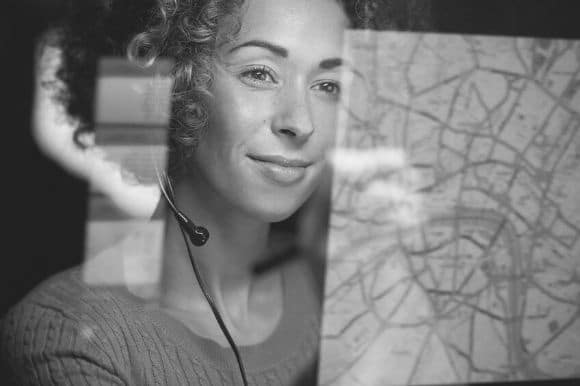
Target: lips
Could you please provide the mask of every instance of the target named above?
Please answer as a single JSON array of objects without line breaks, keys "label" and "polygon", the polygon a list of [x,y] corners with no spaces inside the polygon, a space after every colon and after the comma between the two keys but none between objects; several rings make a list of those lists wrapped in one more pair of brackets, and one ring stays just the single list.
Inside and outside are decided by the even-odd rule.
[{"label": "lips", "polygon": [[250,158],[256,161],[272,163],[284,167],[301,167],[303,168],[308,166],[313,163],[300,159],[292,158],[288,158],[283,156],[275,155],[249,155]]},{"label": "lips", "polygon": [[298,183],[305,177],[307,167],[313,163],[302,159],[292,158],[276,155],[249,155],[248,157],[252,160],[261,174],[269,180],[277,184],[284,186],[289,186]]}]

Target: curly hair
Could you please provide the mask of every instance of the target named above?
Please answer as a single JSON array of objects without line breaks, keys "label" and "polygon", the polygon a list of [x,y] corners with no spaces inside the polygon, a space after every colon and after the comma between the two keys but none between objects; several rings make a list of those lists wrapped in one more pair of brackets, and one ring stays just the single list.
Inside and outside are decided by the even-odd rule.
[{"label": "curly hair", "polygon": [[[76,134],[92,130],[93,104],[97,57],[104,55],[128,55],[130,59],[142,65],[150,65],[159,57],[171,57],[174,61],[174,85],[169,136],[169,175],[178,176],[182,171],[183,160],[188,158],[199,141],[207,125],[215,50],[219,23],[225,16],[233,16],[237,22],[229,33],[232,38],[239,28],[238,12],[245,0],[98,0],[88,1],[68,0],[69,11],[65,17],[65,23],[60,27],[61,45],[63,49],[63,63],[58,75],[67,87],[60,95],[69,115],[77,119],[81,124]],[[390,29],[422,29],[425,20],[429,20],[428,10],[419,9],[417,0],[337,0],[343,7],[350,20],[351,28]]]},{"label": "curly hair", "polygon": [[183,160],[189,156],[199,141],[208,119],[208,104],[211,99],[212,70],[219,22],[223,17],[236,14],[244,0],[159,0],[159,6],[153,17],[147,30],[135,36],[127,49],[130,58],[144,65],[149,65],[162,55],[174,59],[173,77],[174,81],[169,141],[169,175],[179,174]]},{"label": "curly hair", "polygon": [[75,132],[75,140],[78,145],[83,146],[76,138],[80,133],[93,131],[93,107],[98,58],[102,56],[124,56],[126,52],[126,47],[134,36],[145,29],[151,17],[151,12],[155,5],[155,0],[94,0],[88,1],[66,0],[63,5],[63,11],[60,18],[52,23],[51,28],[52,32],[50,36],[40,43],[61,47],[61,63],[56,76],[65,85],[57,90],[56,98],[65,106],[68,115],[78,121],[80,125]]},{"label": "curly hair", "polygon": [[[213,76],[212,75],[219,21],[225,16],[235,16],[245,0],[159,0],[159,5],[148,29],[134,38],[129,47],[129,58],[148,66],[161,56],[167,56],[176,60],[173,74],[175,82],[172,103],[172,110],[170,126],[170,139],[169,174],[175,174],[199,142],[208,121],[208,104],[212,96],[210,90]],[[345,10],[354,28],[369,27],[374,3],[366,0],[338,0]],[[240,29],[240,20],[236,18],[233,28],[220,38],[233,37]]]}]

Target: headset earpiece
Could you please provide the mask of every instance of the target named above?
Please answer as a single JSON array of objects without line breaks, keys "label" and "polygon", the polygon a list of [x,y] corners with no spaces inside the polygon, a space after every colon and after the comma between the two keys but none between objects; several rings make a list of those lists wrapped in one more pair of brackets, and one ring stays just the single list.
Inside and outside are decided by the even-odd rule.
[{"label": "headset earpiece", "polygon": [[[205,227],[197,226],[186,216],[182,212],[178,210],[173,201],[173,190],[169,180],[165,174],[163,180],[157,168],[156,169],[157,176],[160,188],[163,196],[166,200],[169,206],[180,226],[188,236],[193,245],[198,246],[203,246],[209,240],[209,232]],[[169,192],[166,190],[165,183],[169,187]]]},{"label": "headset earpiece", "polygon": [[198,246],[202,246],[208,241],[209,237],[209,232],[206,228],[201,226],[197,226],[188,218],[184,214],[179,211],[176,211],[175,215],[178,221],[182,226],[186,232],[193,245]]}]

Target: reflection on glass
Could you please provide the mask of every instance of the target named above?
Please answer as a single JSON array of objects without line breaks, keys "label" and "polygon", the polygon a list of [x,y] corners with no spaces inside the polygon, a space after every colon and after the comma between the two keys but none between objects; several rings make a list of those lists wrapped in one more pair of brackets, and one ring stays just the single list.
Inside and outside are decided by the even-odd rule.
[{"label": "reflection on glass", "polygon": [[90,150],[99,153],[98,159],[94,159],[88,170],[88,178],[90,182],[89,215],[87,222],[85,261],[82,278],[90,285],[124,285],[135,294],[145,298],[154,298],[157,294],[162,265],[162,253],[165,224],[162,213],[153,213],[160,199],[158,178],[166,169],[167,145],[167,127],[169,120],[170,96],[173,80],[169,75],[170,61],[159,61],[156,66],[145,69],[136,66],[121,58],[103,58],[99,65],[99,74],[96,85],[94,146]]},{"label": "reflection on glass", "polygon": [[[580,212],[579,208],[580,178],[580,43],[573,41],[383,32],[352,32],[346,45],[355,66],[370,87],[362,98],[360,86],[346,96],[340,122],[333,186],[319,380],[322,385],[382,385],[459,383],[580,377]],[[389,216],[397,202],[417,203],[401,216]]]}]

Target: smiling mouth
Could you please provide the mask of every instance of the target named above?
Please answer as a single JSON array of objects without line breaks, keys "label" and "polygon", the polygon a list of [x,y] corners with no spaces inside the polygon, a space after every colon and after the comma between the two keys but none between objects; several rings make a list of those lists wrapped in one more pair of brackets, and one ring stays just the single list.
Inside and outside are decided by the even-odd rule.
[{"label": "smiling mouth", "polygon": [[264,162],[270,163],[278,165],[282,167],[290,167],[288,168],[297,167],[304,168],[309,166],[313,163],[300,159],[292,158],[288,158],[283,156],[275,155],[249,155],[249,157],[255,161]]},{"label": "smiling mouth", "polygon": [[248,157],[255,163],[262,175],[271,181],[279,185],[288,186],[298,183],[305,177],[307,168],[309,166],[313,163],[301,159],[289,158],[276,155],[249,155]]}]

